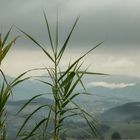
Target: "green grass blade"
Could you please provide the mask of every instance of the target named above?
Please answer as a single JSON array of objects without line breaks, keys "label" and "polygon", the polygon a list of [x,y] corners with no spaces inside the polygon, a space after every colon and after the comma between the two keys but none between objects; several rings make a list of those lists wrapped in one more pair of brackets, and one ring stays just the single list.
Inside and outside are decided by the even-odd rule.
[{"label": "green grass blade", "polygon": [[77,109],[78,107],[80,111],[84,113],[84,114],[90,118],[94,119],[94,122],[98,124],[99,124],[99,121],[94,118],[93,116],[83,109],[81,108],[80,107],[78,104],[73,101],[70,102],[77,107]]},{"label": "green grass blade", "polygon": [[[84,84],[80,78],[80,81],[79,81],[84,90],[86,91],[86,88],[85,88]],[[80,77],[80,75],[78,73],[76,74],[79,79]]]},{"label": "green grass blade", "polygon": [[20,133],[29,120],[31,117],[41,109],[45,107],[48,107],[50,105],[44,105],[40,106],[36,109],[27,117],[22,125],[19,130],[16,136],[17,137],[18,137]]},{"label": "green grass blade", "polygon": [[60,115],[63,115],[67,112],[73,110],[77,110],[79,108],[66,108],[68,109],[63,109],[60,113]]},{"label": "green grass blade", "polygon": [[18,114],[27,106],[35,99],[43,95],[44,94],[40,94],[38,95],[37,95],[33,97],[23,105],[23,107],[16,113]]},{"label": "green grass blade", "polygon": [[77,17],[75,22],[66,40],[59,53],[57,57],[58,61],[58,63],[59,63],[62,56],[65,50],[69,40],[76,25],[79,19],[79,17]]},{"label": "green grass blade", "polygon": [[12,46],[14,42],[15,44],[15,40],[16,41],[18,37],[17,37],[15,38],[3,49],[1,54],[0,57],[0,62],[2,62],[2,61]]},{"label": "green grass blade", "polygon": [[55,54],[57,57],[58,47],[58,36],[59,38],[58,31],[58,13],[57,11],[57,15],[56,26],[56,31],[55,44]]},{"label": "green grass blade", "polygon": [[19,84],[26,80],[29,80],[30,78],[31,77],[26,77],[26,78],[19,80],[15,82],[11,85],[9,86],[14,87]]},{"label": "green grass blade", "polygon": [[50,83],[42,80],[36,79],[34,79],[40,82],[46,84],[44,85],[48,85],[52,87],[53,85]]},{"label": "green grass blade", "polygon": [[51,116],[52,110],[52,105],[49,111],[48,118],[45,125],[45,129],[43,135],[44,138],[45,136],[45,134],[49,125],[49,121]]},{"label": "green grass blade", "polygon": [[75,82],[65,97],[66,99],[70,96],[77,85],[83,76],[85,74],[81,74],[77,80]]},{"label": "green grass blade", "polygon": [[78,94],[75,94],[69,98],[67,96],[65,100],[66,100],[63,104],[62,106],[63,108],[76,97],[79,95],[80,95],[80,93],[76,93]]},{"label": "green grass blade", "polygon": [[108,75],[110,74],[100,73],[93,72],[83,71],[79,71],[76,73],[80,74],[83,73],[89,75]]},{"label": "green grass blade", "polygon": [[73,65],[72,63],[71,65],[64,73],[58,80],[59,81],[68,73],[69,73],[70,70],[82,59],[88,54],[102,44],[104,41],[98,44],[94,47],[92,48],[87,52],[79,58],[74,62],[73,61]]},{"label": "green grass blade", "polygon": [[26,140],[31,137],[32,137],[33,133],[45,122],[48,118],[44,118],[46,119],[42,119],[33,129],[29,134],[28,136],[22,139],[22,140]]},{"label": "green grass blade", "polygon": [[47,17],[45,12],[43,12],[44,14],[44,16],[46,24],[49,37],[49,38],[51,45],[52,50],[55,55],[55,53],[54,47],[51,34],[50,29],[50,28]]},{"label": "green grass blade", "polygon": [[[15,83],[22,77],[28,73],[32,71],[39,70],[44,70],[46,68],[34,68],[36,69],[31,69],[24,72],[14,79],[11,83],[12,86],[14,83]],[[31,76],[30,75],[30,77],[31,77]]]},{"label": "green grass blade", "polygon": [[[96,124],[100,124],[99,123],[94,117],[93,119],[93,116],[88,113],[88,112],[83,109],[77,104],[75,102],[71,101],[78,109],[79,107],[79,111],[80,110],[82,114],[81,117],[83,117],[86,121],[89,127],[93,133],[92,135],[96,136],[97,138],[99,136],[98,129],[97,131]],[[87,117],[89,117],[94,121],[94,125],[93,123],[89,121]]]},{"label": "green grass blade", "polygon": [[54,61],[50,54],[38,43],[35,39],[25,32],[18,28],[18,30],[19,30],[24,34],[35,43],[38,47],[42,49],[45,54],[54,62]]},{"label": "green grass blade", "polygon": [[[0,101],[3,101],[2,100],[2,99],[4,91],[5,85],[3,80],[3,83],[1,87],[0,96]],[[0,103],[1,105],[1,102]]]},{"label": "green grass blade", "polygon": [[60,86],[62,87],[66,86],[69,82],[71,82],[75,75],[75,72],[71,72],[61,84]]},{"label": "green grass blade", "polygon": [[99,137],[98,132],[96,128],[94,124],[93,126],[90,121],[89,121],[85,115],[86,114],[82,114],[84,119],[85,119],[87,123],[90,128],[91,132],[92,130],[93,136],[98,137],[98,135]]},{"label": "green grass blade", "polygon": [[4,73],[0,68],[0,73],[1,73],[4,80],[7,86],[9,86],[8,82]]},{"label": "green grass blade", "polygon": [[61,123],[67,118],[74,116],[81,115],[81,113],[75,113],[68,115],[62,118],[61,119],[59,123]]},{"label": "green grass blade", "polygon": [[11,26],[11,27],[5,36],[2,43],[2,48],[3,48],[6,42],[11,31],[13,26]]}]

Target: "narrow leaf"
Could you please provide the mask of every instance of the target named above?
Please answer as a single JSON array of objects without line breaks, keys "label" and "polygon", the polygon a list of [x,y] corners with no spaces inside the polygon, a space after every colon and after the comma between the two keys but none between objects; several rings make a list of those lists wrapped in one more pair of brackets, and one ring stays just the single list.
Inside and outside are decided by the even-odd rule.
[{"label": "narrow leaf", "polygon": [[52,50],[54,54],[54,48],[52,40],[52,38],[49,25],[46,14],[45,13],[44,11],[43,14],[44,12],[44,16],[47,28],[50,41]]},{"label": "narrow leaf", "polygon": [[45,54],[54,62],[53,58],[51,56],[39,43],[33,38],[31,36],[20,29],[18,27],[18,31],[19,30],[24,34],[35,43],[38,47],[42,49]]}]

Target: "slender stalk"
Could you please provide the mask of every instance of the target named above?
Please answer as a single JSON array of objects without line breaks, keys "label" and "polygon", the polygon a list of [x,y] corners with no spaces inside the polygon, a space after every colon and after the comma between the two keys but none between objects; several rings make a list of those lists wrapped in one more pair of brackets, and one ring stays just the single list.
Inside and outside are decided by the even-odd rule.
[{"label": "slender stalk", "polygon": [[55,115],[54,130],[54,140],[59,140],[59,132],[57,131],[58,121],[58,114],[59,116],[58,111],[58,104],[59,100],[58,93],[58,73],[57,75],[58,71],[57,58],[57,54],[58,40],[58,15],[57,15],[56,30],[55,46],[54,53],[54,60],[55,74],[55,86],[54,84],[55,88],[55,98],[56,96],[55,101]]},{"label": "slender stalk", "polygon": [[56,97],[57,97],[58,92],[57,88],[58,90],[58,85],[57,81],[58,83],[57,70],[57,59],[56,52],[54,53],[55,59],[54,58],[55,62],[54,63],[55,67],[54,65],[55,69],[55,86],[54,84],[55,90],[55,94],[54,92],[55,96],[55,112],[54,116],[55,114],[54,123],[54,140],[58,140],[59,138],[58,139],[57,128],[57,119],[58,115],[57,117],[58,113],[57,115],[58,108],[57,103],[58,101]]}]

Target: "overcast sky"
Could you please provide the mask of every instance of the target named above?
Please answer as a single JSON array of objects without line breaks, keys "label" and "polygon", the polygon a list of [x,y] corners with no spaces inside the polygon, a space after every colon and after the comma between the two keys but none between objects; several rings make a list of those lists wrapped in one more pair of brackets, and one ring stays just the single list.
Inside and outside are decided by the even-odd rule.
[{"label": "overcast sky", "polygon": [[73,42],[81,45],[90,43],[94,43],[94,41],[100,41],[105,40],[108,44],[112,42],[112,46],[116,47],[115,43],[120,46],[125,44],[125,47],[130,47],[132,46],[139,47],[140,41],[140,0],[122,0],[106,0],[50,0],[9,0],[0,0],[0,23],[2,30],[14,24],[27,31],[34,35],[35,34],[44,40],[44,33],[42,33],[44,26],[43,15],[42,13],[43,9],[46,11],[50,22],[54,24],[56,19],[56,12],[58,8],[60,21],[61,33],[67,33],[77,15],[81,16],[80,20],[73,38]]},{"label": "overcast sky", "polygon": [[[42,44],[47,43],[46,38],[46,32],[44,29],[45,26],[43,16],[43,8],[47,14],[53,30],[55,26],[56,17],[57,9],[59,14],[60,40],[60,44],[64,40],[70,29],[77,15],[80,15],[80,19],[77,26],[70,43],[75,48],[77,48],[77,53],[81,50],[89,49],[93,45],[105,40],[105,43],[97,50],[96,55],[96,60],[91,69],[103,71],[115,74],[124,74],[136,76],[140,76],[140,68],[139,64],[140,58],[139,54],[140,50],[140,0],[75,0],[0,0],[0,32],[5,32],[13,24],[17,26],[25,31],[29,33],[42,42]],[[29,58],[34,67],[42,65],[45,63],[43,58],[36,60],[35,56],[30,58],[30,55],[34,55],[34,53],[39,56],[41,55],[40,52],[36,51],[30,42],[26,40],[24,36],[18,40],[14,50],[6,59],[4,68],[7,74],[11,75],[15,75],[20,72],[31,67],[26,59]],[[21,35],[21,33],[13,29],[13,35]],[[28,56],[24,60],[19,56],[24,56]],[[19,51],[17,48],[24,49]],[[91,55],[89,59],[93,59]],[[12,62],[12,66],[8,66],[11,64]],[[20,64],[20,68],[18,67]]]}]

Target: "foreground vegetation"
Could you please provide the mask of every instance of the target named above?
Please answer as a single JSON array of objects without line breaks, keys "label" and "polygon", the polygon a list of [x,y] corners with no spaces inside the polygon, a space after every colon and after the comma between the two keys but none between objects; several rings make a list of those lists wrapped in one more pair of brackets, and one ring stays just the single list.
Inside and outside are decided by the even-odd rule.
[{"label": "foreground vegetation", "polygon": [[[83,70],[81,68],[84,62],[83,58],[86,56],[96,48],[104,42],[99,43],[73,62],[70,62],[65,70],[61,70],[60,63],[61,62],[71,36],[73,32],[78,21],[79,17],[75,20],[74,24],[71,29],[62,46],[59,46],[58,20],[57,17],[56,27],[56,31],[55,40],[52,35],[46,14],[44,12],[44,16],[47,29],[50,43],[51,52],[47,51],[49,50],[43,46],[31,36],[25,32],[20,29],[19,30],[34,43],[44,52],[47,57],[48,62],[48,58],[52,63],[53,67],[48,66],[42,69],[38,68],[34,70],[46,70],[48,78],[47,80],[35,79],[37,80],[51,89],[51,93],[54,101],[50,104],[46,103],[38,107],[29,114],[28,114],[23,123],[19,129],[14,139],[20,139],[24,140],[31,139],[38,139],[45,140],[49,139],[58,140],[62,139],[65,131],[69,131],[64,126],[65,120],[71,117],[77,116],[84,119],[90,129],[90,135],[94,138],[99,136],[96,126],[98,122],[93,116],[84,110],[77,104],[74,101],[75,98],[79,96],[86,96],[86,93],[78,93],[74,90],[79,84],[85,89],[84,83],[82,81],[83,76],[87,74],[94,75],[105,75],[101,73],[88,72],[87,69]],[[32,77],[28,77],[21,79],[24,75],[30,71],[25,72],[12,81],[7,81],[5,75],[1,69],[1,73],[3,77],[3,82],[1,82],[0,103],[0,139],[3,140],[7,139],[6,125],[6,112],[5,107],[7,102],[9,98],[12,94],[12,89],[18,84]],[[16,36],[9,44],[5,46],[5,44],[10,33],[11,29],[5,36],[3,40],[0,35],[0,61],[1,63],[7,53],[15,42],[17,38]],[[34,117],[37,112],[41,111],[42,108],[46,108],[46,112],[44,116],[33,122],[32,117]],[[18,114],[37,98],[43,95],[42,94],[32,97],[27,103],[26,102],[17,113]],[[30,129],[26,129],[28,124],[35,124]]]},{"label": "foreground vegetation", "polygon": [[17,39],[19,37],[16,37],[10,41],[9,42],[7,41],[12,28],[12,26],[10,29],[4,37],[0,34],[0,72],[2,76],[0,84],[0,140],[5,140],[7,136],[6,122],[7,118],[6,104],[7,104],[9,98],[12,94],[12,89],[18,84],[27,79],[29,78],[19,79],[26,73],[24,73],[20,75],[12,81],[7,81],[6,77],[4,73],[1,68],[1,65],[4,59],[11,48]]},{"label": "foreground vegetation", "polygon": [[[99,43],[99,44],[92,48],[72,63],[69,63],[67,68],[64,72],[60,66],[59,66],[68,44],[70,38],[78,21],[79,17],[77,18],[68,35],[62,46],[63,47],[59,46],[58,22],[58,18],[57,20],[56,25],[56,30],[55,41],[53,41],[52,35],[50,29],[49,23],[45,13],[44,12],[44,16],[48,33],[49,39],[50,40],[51,52],[49,52],[37,41],[31,36],[25,32],[19,29],[25,35],[40,48],[42,49],[45,54],[50,60],[53,64],[53,67],[48,67],[48,65],[45,69],[48,73],[48,75],[50,79],[45,81],[41,80],[38,80],[47,86],[51,87],[51,93],[53,97],[53,102],[51,105],[45,104],[41,106],[32,112],[26,119],[22,126],[17,135],[19,137],[20,133],[26,124],[33,115],[40,110],[46,106],[49,110],[48,114],[43,117],[28,134],[22,139],[26,139],[35,136],[45,140],[48,136],[52,136],[53,140],[57,140],[61,139],[61,135],[63,134],[65,130],[63,127],[63,122],[68,118],[74,116],[78,116],[84,118],[91,130],[94,137],[99,135],[96,129],[95,124],[98,123],[93,117],[93,116],[79,107],[74,101],[74,99],[80,95],[84,95],[85,94],[75,92],[75,89],[79,83],[80,83],[84,90],[85,89],[84,85],[82,81],[82,77],[86,74],[99,75],[105,75],[101,73],[98,73],[88,72],[87,69],[83,70],[82,71],[81,67],[83,63],[83,58],[91,52],[96,48],[104,42]],[[43,131],[43,133],[41,136],[34,132],[42,125],[45,124]],[[33,97],[30,101],[26,103],[20,111],[24,109],[31,101],[35,99],[39,96],[42,96],[40,95]],[[48,129],[50,122],[53,127],[53,128],[52,132],[49,132]],[[93,121],[88,121],[91,120]]]}]

